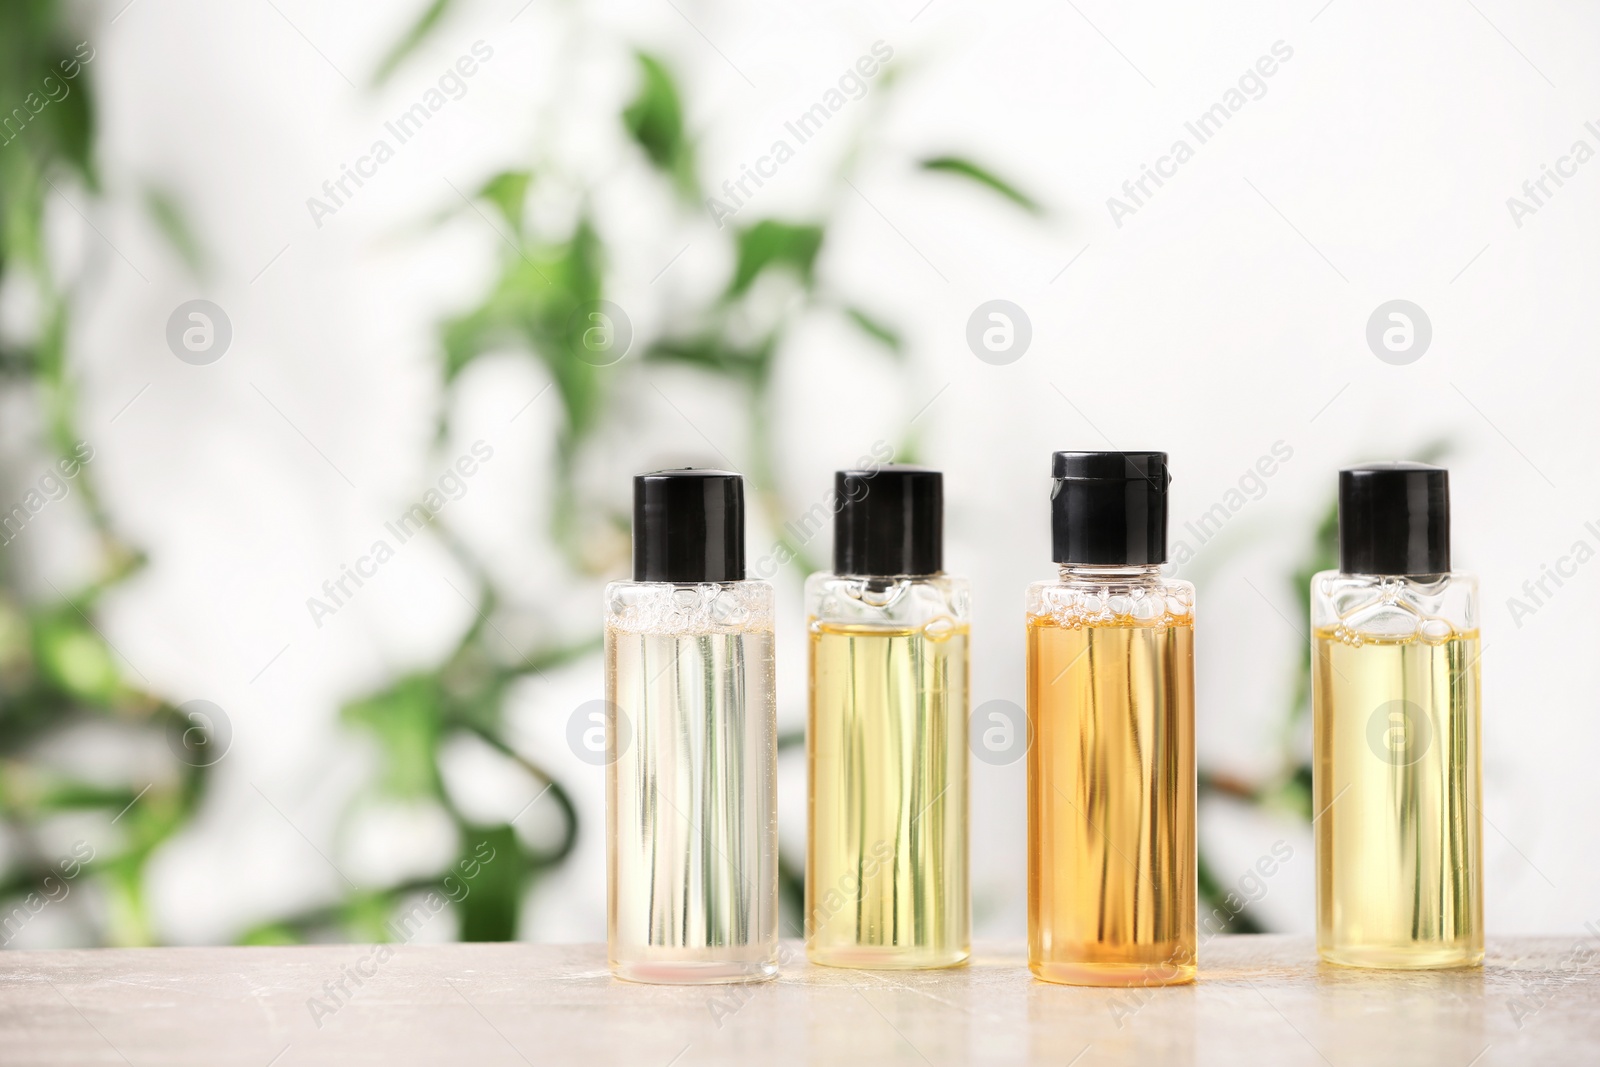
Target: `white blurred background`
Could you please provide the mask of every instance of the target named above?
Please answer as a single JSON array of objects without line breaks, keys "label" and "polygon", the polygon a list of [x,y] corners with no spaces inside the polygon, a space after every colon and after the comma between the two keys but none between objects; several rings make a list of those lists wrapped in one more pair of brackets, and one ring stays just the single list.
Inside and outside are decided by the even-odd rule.
[{"label": "white blurred background", "polygon": [[[678,207],[617,116],[639,90],[635,48],[660,56],[678,78],[702,186],[737,178],[878,41],[893,49],[894,84],[873,78],[730,221],[832,219],[816,267],[819,288],[894,325],[906,342],[902,362],[832,311],[803,307],[778,283],[754,291],[755,315],[796,315],[774,360],[771,485],[796,519],[877,441],[915,441],[918,459],[946,471],[948,568],[974,580],[973,702],[1023,699],[1022,589],[1048,573],[1048,460],[1056,448],[1161,448],[1172,455],[1174,536],[1199,549],[1181,573],[1199,583],[1199,757],[1211,777],[1269,795],[1311,747],[1303,719],[1291,726],[1306,626],[1296,589],[1342,465],[1438,448],[1452,475],[1456,566],[1482,577],[1486,917],[1491,934],[1573,931],[1600,917],[1592,813],[1600,804],[1596,643],[1600,566],[1582,566],[1533,613],[1514,618],[1507,601],[1581,541],[1600,550],[1600,480],[1594,469],[1600,163],[1583,164],[1518,224],[1506,202],[1583,141],[1600,150],[1599,12],[1588,5],[1447,0],[1395,7],[1365,0],[1130,7],[1101,0],[834,4],[460,0],[378,89],[372,74],[426,5],[328,5],[302,0],[121,0],[83,9],[99,118],[100,195],[69,181],[46,200],[49,242],[77,297],[70,355],[91,466],[116,526],[150,564],[102,600],[96,621],[134,679],[173,703],[205,698],[226,710],[233,737],[193,820],[163,843],[147,865],[149,929],[162,942],[226,942],[281,915],[447,866],[462,846],[435,803],[398,799],[350,806],[378,771],[373,739],[340,719],[339,707],[412,672],[431,672],[478,619],[475,583],[442,535],[468,543],[518,601],[498,622],[508,646],[584,641],[597,632],[602,582],[626,571],[626,537],[614,528],[580,531],[595,573],[574,573],[551,540],[551,478],[564,412],[547,368],[512,351],[474,360],[441,402],[440,323],[483,301],[508,257],[507,225],[472,195],[497,171],[533,165],[530,226],[561,234],[586,202],[607,248],[607,291],[634,329],[631,354],[605,372],[629,383],[576,467],[589,495],[624,508],[632,473],[670,464],[758,465],[746,395],[691,368],[637,357],[725,286],[734,264],[709,210]],[[557,776],[580,816],[575,851],[528,885],[517,935],[556,942],[604,938],[603,772],[567,750],[568,715],[602,689],[594,650],[515,685],[505,702],[506,738]],[[1209,795],[1201,816],[1211,873],[1228,889],[1279,839],[1295,852],[1249,915],[1267,929],[1310,931],[1314,889],[1310,829],[1293,807]],[[1025,933],[1023,766],[973,763],[973,870],[978,936]],[[478,439],[494,449],[463,495],[319,627],[305,605]],[[460,740],[440,760],[456,803],[537,843],[555,824],[537,782]],[[307,205],[479,40],[493,57],[335,213],[315,221]],[[88,552],[72,507],[51,506],[11,545],[39,596],[85,581]],[[779,717],[787,730],[804,726],[804,649],[799,570],[780,572]],[[174,308],[199,297],[224,308],[234,336],[223,358],[201,367],[176,360],[163,335]],[[1007,366],[980,361],[965,341],[969,315],[992,298],[1015,302],[1031,320],[1031,345]],[[1431,320],[1432,344],[1408,365],[1382,362],[1366,343],[1368,316],[1393,298],[1415,302]],[[1204,546],[1185,531],[1277,446],[1292,453]],[[1278,45],[1292,54],[1204,145],[1186,130]],[[197,277],[150,217],[149,189],[168,190],[206,252],[211,270]],[[1183,138],[1195,151],[1133,214],[1115,220],[1106,203]],[[783,760],[780,813],[786,855],[804,857],[804,756],[791,748]],[[1039,215],[919,160],[944,155],[979,160],[1043,207]],[[90,929],[62,908],[31,925],[17,944],[88,942]],[[0,326],[25,333],[31,309],[25,285],[0,291]],[[25,451],[35,418],[13,397],[4,437]],[[779,525],[752,508],[751,560],[771,550]]]}]

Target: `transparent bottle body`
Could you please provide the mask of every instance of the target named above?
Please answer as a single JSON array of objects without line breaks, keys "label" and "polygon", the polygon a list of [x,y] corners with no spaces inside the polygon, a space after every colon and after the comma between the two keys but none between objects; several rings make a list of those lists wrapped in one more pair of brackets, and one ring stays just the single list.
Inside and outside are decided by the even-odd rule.
[{"label": "transparent bottle body", "polygon": [[1318,950],[1324,960],[1352,967],[1431,968],[1478,965],[1484,953],[1481,871],[1481,783],[1479,645],[1475,579],[1465,575],[1443,575],[1433,579],[1324,573],[1314,576],[1311,592],[1313,639],[1314,805],[1317,857]]},{"label": "transparent bottle body", "polygon": [[1028,590],[1027,697],[1031,739],[1028,754],[1028,885],[1030,970],[1043,981],[1095,986],[1157,986],[1194,981],[1196,961],[1196,866],[1192,585],[1163,578],[1156,567],[1063,567],[1058,580],[1035,583]]},{"label": "transparent bottle body", "polygon": [[608,585],[605,642],[607,702],[608,946],[611,967],[616,976],[645,983],[713,983],[763,980],[775,976],[778,965],[777,845],[775,807],[776,725],[775,721],[772,588],[763,582],[699,585],[621,582]]},{"label": "transparent bottle body", "polygon": [[805,902],[807,957],[818,964],[874,969],[950,967],[964,963],[971,952],[968,862],[968,677],[969,593],[966,581],[948,576],[871,578],[817,574],[806,583],[811,674],[808,725],[808,843]]}]

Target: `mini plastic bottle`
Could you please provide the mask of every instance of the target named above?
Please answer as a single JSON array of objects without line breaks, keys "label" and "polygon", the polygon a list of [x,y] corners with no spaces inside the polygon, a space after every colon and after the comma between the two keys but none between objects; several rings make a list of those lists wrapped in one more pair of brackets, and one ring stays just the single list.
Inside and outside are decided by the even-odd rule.
[{"label": "mini plastic bottle", "polygon": [[810,641],[809,772],[809,827],[805,914],[808,958],[814,963],[857,968],[936,968],[963,964],[970,952],[968,876],[968,584],[942,572],[942,474],[913,466],[837,472],[835,489],[834,572],[813,575],[806,584]]},{"label": "mini plastic bottle", "polygon": [[1312,581],[1314,776],[1319,954],[1330,963],[1373,968],[1432,968],[1479,965],[1483,959],[1479,649],[1476,580],[1451,571],[1448,476],[1442,468],[1412,463],[1383,463],[1344,469],[1339,478],[1339,570],[1320,573]]},{"label": "mini plastic bottle", "polygon": [[605,636],[607,728],[608,942],[611,969],[619,978],[658,983],[719,983],[770,979],[778,969],[775,789],[776,735],[775,727],[772,587],[745,577],[742,478],[717,470],[669,470],[638,476],[634,482],[633,580],[608,585]]},{"label": "mini plastic bottle", "polygon": [[1029,963],[1034,976],[1048,981],[1093,986],[1154,986],[1191,982],[1197,966],[1193,644],[1193,586],[1161,575],[1166,552],[1168,468],[1162,452],[1059,452],[1053,457],[1053,556],[1060,574],[1028,588],[1027,653]]}]

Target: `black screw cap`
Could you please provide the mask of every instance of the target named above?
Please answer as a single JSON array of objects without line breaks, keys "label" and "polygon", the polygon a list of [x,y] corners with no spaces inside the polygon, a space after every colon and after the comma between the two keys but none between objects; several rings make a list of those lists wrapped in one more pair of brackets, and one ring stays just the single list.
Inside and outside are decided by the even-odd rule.
[{"label": "black screw cap", "polygon": [[1155,451],[1119,452],[1061,452],[1053,454],[1052,526],[1052,558],[1056,563],[1105,566],[1162,564],[1167,560],[1167,492],[1170,481],[1166,453]]},{"label": "black screw cap", "polygon": [[942,541],[943,507],[942,472],[914,466],[887,465],[875,470],[845,470],[837,472],[835,486],[840,505],[834,521],[834,572],[843,575],[871,576],[928,575],[942,571]]},{"label": "black screw cap", "polygon": [[1361,465],[1339,471],[1339,535],[1341,572],[1349,574],[1417,576],[1441,575],[1450,572],[1449,504],[1448,471],[1442,467],[1410,462],[1390,462]]},{"label": "black screw cap", "polygon": [[745,579],[743,480],[737,473],[708,469],[680,469],[641,474],[634,478],[633,573],[634,581],[691,584],[739,581]]}]

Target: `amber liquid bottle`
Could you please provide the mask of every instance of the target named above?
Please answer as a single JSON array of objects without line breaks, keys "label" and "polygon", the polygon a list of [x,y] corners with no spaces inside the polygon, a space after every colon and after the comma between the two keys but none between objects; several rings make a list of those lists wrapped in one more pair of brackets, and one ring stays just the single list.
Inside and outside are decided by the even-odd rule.
[{"label": "amber liquid bottle", "polygon": [[1312,582],[1314,763],[1317,862],[1318,950],[1324,961],[1350,966],[1399,969],[1476,966],[1483,958],[1480,706],[1476,581],[1450,569],[1447,471],[1419,464],[1391,463],[1351,468],[1340,472],[1340,569],[1316,575]]},{"label": "amber liquid bottle", "polygon": [[1027,693],[1031,739],[1028,757],[1029,963],[1034,976],[1047,981],[1090,986],[1155,986],[1192,982],[1196,966],[1196,874],[1192,585],[1165,578],[1167,465],[1165,453],[1066,453],[1054,455],[1053,546],[1059,577],[1032,585],[1028,594]]},{"label": "amber liquid bottle", "polygon": [[807,954],[815,964],[871,969],[939,968],[961,965],[969,956],[968,829],[968,583],[942,572],[942,474],[915,467],[888,467],[838,472],[835,489],[834,570],[809,579],[810,697],[808,724],[809,831],[805,889]]}]

